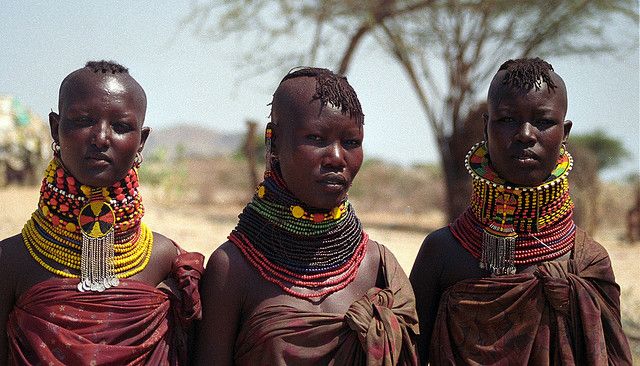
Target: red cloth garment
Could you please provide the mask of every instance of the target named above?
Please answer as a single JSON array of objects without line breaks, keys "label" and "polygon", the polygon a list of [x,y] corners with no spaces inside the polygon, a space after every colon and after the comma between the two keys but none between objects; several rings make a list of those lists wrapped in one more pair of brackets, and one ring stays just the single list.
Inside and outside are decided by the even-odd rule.
[{"label": "red cloth garment", "polygon": [[78,279],[54,278],[34,285],[21,296],[10,315],[7,324],[10,365],[186,365],[188,360],[188,339],[191,322],[201,316],[201,308],[198,283],[203,270],[204,257],[198,253],[182,253],[174,261],[171,275],[157,288],[133,279],[120,279],[120,285],[102,292],[79,292],[76,287]]},{"label": "red cloth garment", "polygon": [[620,313],[620,290],[616,283],[607,252],[601,245],[589,238],[581,229],[577,231],[572,259],[541,263],[535,272],[461,281],[443,292],[431,341],[430,362],[434,365],[631,365],[631,358],[629,347],[621,326]]},{"label": "red cloth garment", "polygon": [[414,296],[408,279],[396,261],[387,253],[386,249],[381,249],[381,262],[388,286],[383,289],[375,287],[370,289],[365,296],[352,304],[346,314],[328,313],[302,311],[286,305],[269,306],[259,310],[244,322],[235,344],[235,365],[417,365],[417,357],[415,341],[416,335],[419,331]]}]

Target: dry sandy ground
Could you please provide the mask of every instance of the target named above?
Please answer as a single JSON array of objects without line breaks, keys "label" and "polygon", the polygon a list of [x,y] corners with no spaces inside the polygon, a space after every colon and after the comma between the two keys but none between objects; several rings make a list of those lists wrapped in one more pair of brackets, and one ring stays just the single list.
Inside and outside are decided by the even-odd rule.
[{"label": "dry sandy ground", "polygon": [[[199,206],[171,205],[164,203],[161,194],[154,192],[149,192],[143,196],[146,209],[145,221],[155,230],[173,239],[186,249],[203,252],[207,256],[220,244],[225,241],[227,235],[235,225],[239,208],[224,208],[209,206]],[[640,285],[637,280],[640,276],[640,242],[633,246],[620,240],[622,229],[601,232],[596,238],[607,248],[612,261],[617,280],[622,290],[622,303],[623,321],[628,334],[632,341],[635,355],[640,355]],[[4,238],[19,232],[35,207],[38,195],[36,187],[23,188],[10,187],[0,189],[0,238]],[[390,248],[408,274],[426,232],[389,229],[375,224],[380,215],[363,215],[362,218],[370,236]],[[434,221],[442,221],[437,216]]]}]

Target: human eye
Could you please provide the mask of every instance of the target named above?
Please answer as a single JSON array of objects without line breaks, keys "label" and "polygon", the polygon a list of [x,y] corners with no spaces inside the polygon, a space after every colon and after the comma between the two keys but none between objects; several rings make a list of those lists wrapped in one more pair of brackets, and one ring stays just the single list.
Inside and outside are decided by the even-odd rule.
[{"label": "human eye", "polygon": [[360,139],[348,139],[344,141],[343,144],[346,148],[357,148],[361,146],[362,146],[362,140]]},{"label": "human eye", "polygon": [[306,140],[312,142],[318,142],[322,141],[322,137],[320,135],[316,134],[307,134],[305,137]]},{"label": "human eye", "polygon": [[81,115],[79,116],[73,116],[67,117],[63,119],[66,125],[72,128],[80,128],[87,127],[93,125],[93,121],[89,116]]},{"label": "human eye", "polygon": [[497,118],[497,122],[508,124],[512,124],[516,122],[516,121],[513,117],[507,116],[505,116],[498,119]]},{"label": "human eye", "polygon": [[122,121],[118,121],[113,124],[113,130],[117,133],[123,134],[131,131],[134,129],[132,125],[130,123]]},{"label": "human eye", "polygon": [[553,126],[556,125],[556,121],[552,119],[544,118],[542,118],[535,121],[536,126],[542,129],[548,128]]}]

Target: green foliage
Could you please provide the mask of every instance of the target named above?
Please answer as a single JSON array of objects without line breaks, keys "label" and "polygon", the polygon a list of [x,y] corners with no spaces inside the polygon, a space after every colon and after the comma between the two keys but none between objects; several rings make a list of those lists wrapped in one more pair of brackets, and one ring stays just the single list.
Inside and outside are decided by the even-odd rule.
[{"label": "green foliage", "polygon": [[606,170],[617,165],[625,158],[629,156],[629,152],[624,147],[622,142],[608,135],[603,130],[597,130],[593,132],[577,135],[572,135],[569,140],[569,145],[578,146],[587,150],[596,158],[598,171]]},{"label": "green foliage", "polygon": [[[450,146],[460,146],[465,137],[463,120],[480,98],[480,92],[501,63],[510,58],[602,53],[609,55],[613,50],[637,48],[637,33],[638,15],[637,0],[575,0],[553,1],[531,0],[375,0],[359,1],[353,0],[281,1],[261,0],[211,0],[193,3],[190,13],[185,16],[183,24],[191,27],[194,33],[216,40],[231,35],[237,36],[239,46],[246,50],[246,65],[258,74],[280,70],[283,74],[293,65],[325,64],[345,74],[355,57],[368,57],[371,52],[356,52],[363,45],[376,47],[391,57],[402,70],[415,93],[440,151],[444,177],[465,177],[463,163],[449,156],[457,156]],[[467,201],[448,200],[450,219],[465,208]],[[613,25],[619,29],[613,38],[604,31]],[[445,187],[452,190],[460,186],[460,182],[448,181]],[[604,163],[604,167],[612,166],[612,161]],[[459,192],[449,192],[451,198]]]}]

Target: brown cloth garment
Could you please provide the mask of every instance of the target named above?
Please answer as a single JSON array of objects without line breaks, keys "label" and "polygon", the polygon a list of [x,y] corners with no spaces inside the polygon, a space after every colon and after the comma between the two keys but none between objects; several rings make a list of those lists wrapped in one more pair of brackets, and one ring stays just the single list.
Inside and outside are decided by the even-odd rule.
[{"label": "brown cloth garment", "polygon": [[381,269],[386,282],[386,288],[371,288],[363,298],[353,303],[346,314],[301,311],[289,306],[282,305],[265,307],[245,321],[235,344],[235,365],[417,365],[417,357],[415,341],[419,331],[413,291],[405,274],[397,262],[382,245],[378,244],[381,252]]},{"label": "brown cloth garment", "polygon": [[506,276],[460,281],[443,292],[432,337],[430,356],[433,365],[631,365],[631,354],[620,321],[619,287],[616,283],[607,252],[601,245],[586,236],[584,231],[577,229],[573,258],[563,261],[542,263],[534,273],[523,273]]},{"label": "brown cloth garment", "polygon": [[54,278],[34,285],[21,296],[10,315],[7,324],[11,365],[186,365],[188,361],[188,332],[191,322],[201,316],[201,308],[198,283],[203,270],[204,257],[198,253],[182,253],[174,260],[171,276],[156,288],[137,280],[121,279],[120,285],[102,292],[79,292],[76,286],[79,279]]}]

